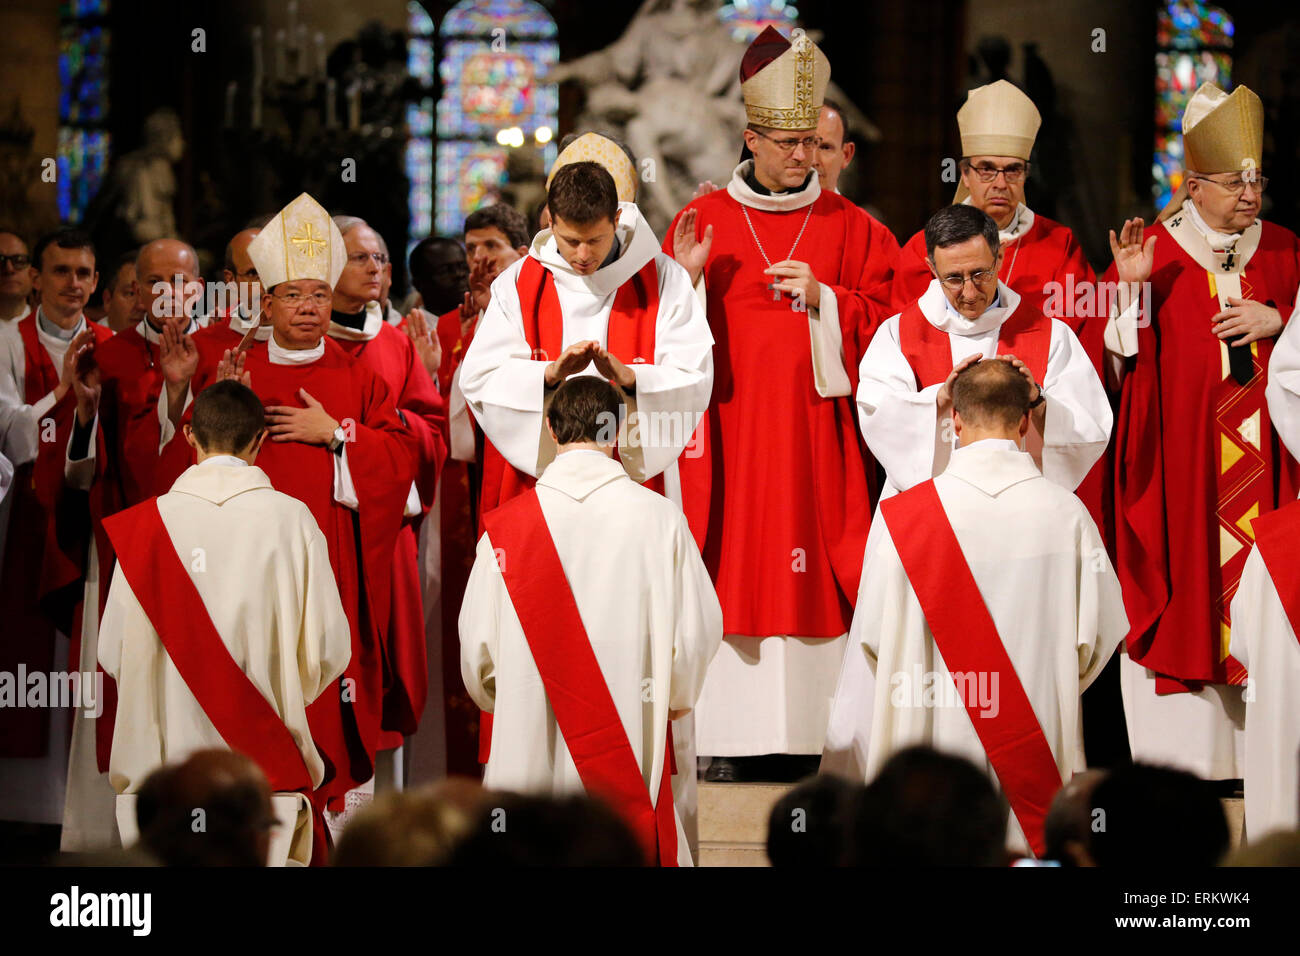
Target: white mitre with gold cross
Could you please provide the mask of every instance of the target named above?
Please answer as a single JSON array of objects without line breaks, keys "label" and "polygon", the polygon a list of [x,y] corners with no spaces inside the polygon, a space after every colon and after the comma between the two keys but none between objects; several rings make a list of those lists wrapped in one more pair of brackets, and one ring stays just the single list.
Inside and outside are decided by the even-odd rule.
[{"label": "white mitre with gold cross", "polygon": [[304,192],[277,213],[250,243],[246,251],[257,270],[262,287],[269,291],[282,282],[306,279],[324,281],[333,289],[347,261],[343,237],[327,211],[312,197]]}]

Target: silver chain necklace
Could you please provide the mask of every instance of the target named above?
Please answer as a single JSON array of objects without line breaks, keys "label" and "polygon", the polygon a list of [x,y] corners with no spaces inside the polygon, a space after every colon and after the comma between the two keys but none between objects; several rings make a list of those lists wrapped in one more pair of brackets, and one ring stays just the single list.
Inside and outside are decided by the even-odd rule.
[{"label": "silver chain necklace", "polygon": [[[771,267],[773,263],[766,253],[758,236],[748,212],[748,207],[742,204],[742,212],[755,243],[767,267]],[[784,261],[792,258],[810,219],[814,204],[810,203],[803,223]],[[773,302],[781,301],[781,291],[775,288],[779,280],[775,276],[772,283],[766,287],[773,290]]]}]

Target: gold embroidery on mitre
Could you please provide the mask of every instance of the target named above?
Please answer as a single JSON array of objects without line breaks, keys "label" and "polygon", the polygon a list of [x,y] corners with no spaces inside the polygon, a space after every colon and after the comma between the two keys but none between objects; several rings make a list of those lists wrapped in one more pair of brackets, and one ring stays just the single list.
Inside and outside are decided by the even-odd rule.
[{"label": "gold embroidery on mitre", "polygon": [[741,84],[748,121],[754,125],[783,130],[808,130],[816,128],[830,74],[829,62],[820,49],[804,34],[793,40],[792,47]]},{"label": "gold embroidery on mitre", "polygon": [[309,258],[315,258],[318,246],[323,248],[326,244],[326,238],[315,236],[311,222],[304,222],[299,234],[289,237],[289,241],[295,244]]}]

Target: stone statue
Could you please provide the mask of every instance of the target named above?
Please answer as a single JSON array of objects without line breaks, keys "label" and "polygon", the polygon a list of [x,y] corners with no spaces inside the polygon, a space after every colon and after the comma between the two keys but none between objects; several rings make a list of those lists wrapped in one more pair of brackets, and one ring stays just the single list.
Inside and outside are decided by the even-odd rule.
[{"label": "stone statue", "polygon": [[159,238],[174,237],[176,233],[176,221],[173,203],[177,185],[172,166],[181,159],[185,146],[179,119],[173,110],[164,107],[150,114],[144,123],[144,145],[121,158],[116,171],[120,186],[118,215],[127,225],[135,242],[141,245]]}]

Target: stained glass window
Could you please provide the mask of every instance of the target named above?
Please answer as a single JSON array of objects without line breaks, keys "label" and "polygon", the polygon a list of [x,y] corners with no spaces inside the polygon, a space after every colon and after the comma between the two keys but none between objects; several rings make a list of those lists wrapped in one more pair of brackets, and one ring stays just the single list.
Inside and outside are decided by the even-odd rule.
[{"label": "stained glass window", "polygon": [[1157,210],[1162,209],[1182,184],[1184,163],[1181,123],[1183,113],[1192,94],[1203,82],[1213,82],[1225,90],[1230,90],[1234,25],[1230,16],[1220,9],[1194,0],[1173,0],[1161,5],[1157,18],[1155,137],[1153,165],[1153,192]]},{"label": "stained glass window", "polygon": [[65,0],[60,6],[61,25],[58,62],[59,88],[59,126],[57,152],[57,204],[60,218],[67,223],[80,223],[87,206],[98,190],[106,174],[110,151],[110,138],[105,128],[109,107],[108,84],[108,60],[110,48],[110,32],[104,23],[109,7],[108,0]]},{"label": "stained glass window", "polygon": [[778,0],[734,0],[719,9],[718,14],[720,20],[731,28],[732,36],[737,42],[748,44],[769,24],[787,36],[796,23],[798,11],[795,5]]}]

